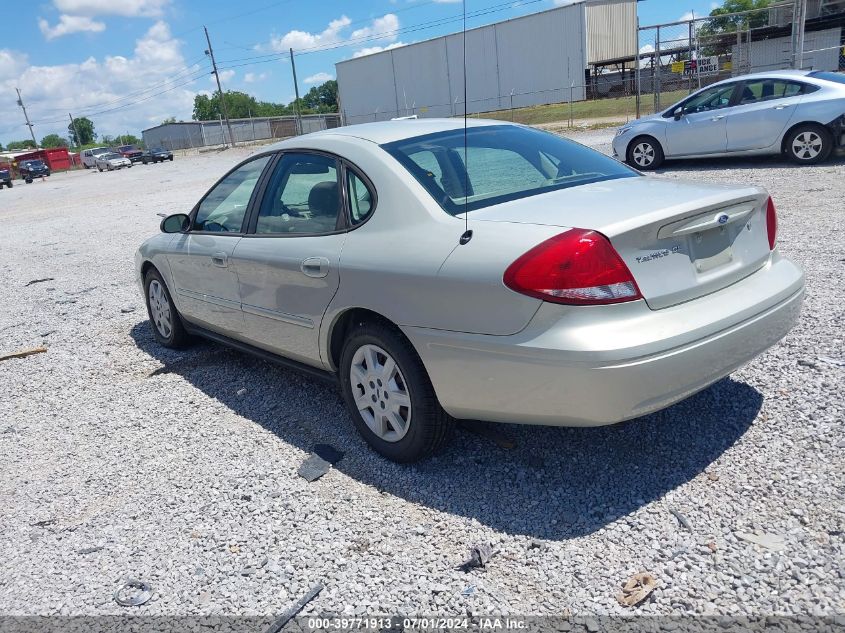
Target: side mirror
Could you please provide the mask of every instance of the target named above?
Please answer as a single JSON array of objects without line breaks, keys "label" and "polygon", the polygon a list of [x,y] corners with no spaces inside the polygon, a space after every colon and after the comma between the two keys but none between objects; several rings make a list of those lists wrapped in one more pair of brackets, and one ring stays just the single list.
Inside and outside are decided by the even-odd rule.
[{"label": "side mirror", "polygon": [[678,121],[679,120],[681,119],[684,114],[684,108],[679,106],[679,107],[674,110],[673,114],[674,120]]},{"label": "side mirror", "polygon": [[179,233],[187,231],[190,225],[190,219],[188,215],[182,213],[178,213],[165,217],[160,224],[160,230],[164,233]]}]

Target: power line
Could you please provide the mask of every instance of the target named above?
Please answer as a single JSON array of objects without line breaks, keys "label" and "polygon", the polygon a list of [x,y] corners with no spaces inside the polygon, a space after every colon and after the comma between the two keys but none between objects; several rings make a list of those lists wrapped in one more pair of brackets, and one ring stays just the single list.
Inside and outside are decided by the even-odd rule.
[{"label": "power line", "polygon": [[[397,36],[428,29],[463,20],[463,15],[448,16],[400,28],[337,41],[324,45],[307,48],[297,49],[296,54],[300,55],[326,51],[366,42],[380,40],[393,35]],[[284,57],[286,53],[279,52],[220,61],[221,68],[230,69],[260,63],[276,61]],[[467,14],[468,19],[480,17],[512,8],[512,2],[507,2],[476,10]],[[527,0],[519,6],[526,6],[540,2],[545,0]],[[241,62],[248,61],[253,63],[233,65],[233,62]]]}]

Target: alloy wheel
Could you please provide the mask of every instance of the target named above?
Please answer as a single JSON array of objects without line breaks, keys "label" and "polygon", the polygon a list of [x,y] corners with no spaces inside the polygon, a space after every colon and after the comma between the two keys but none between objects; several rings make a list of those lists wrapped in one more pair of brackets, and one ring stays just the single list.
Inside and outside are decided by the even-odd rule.
[{"label": "alloy wheel", "polygon": [[148,297],[151,316],[159,333],[166,339],[170,338],[173,330],[172,323],[172,319],[170,306],[162,285],[157,279],[153,279],[149,284],[148,293]]},{"label": "alloy wheel", "polygon": [[352,360],[349,377],[356,406],[364,422],[375,435],[386,442],[397,442],[407,434],[411,422],[412,408],[407,383],[397,363],[384,349],[372,344],[364,344],[356,351]]},{"label": "alloy wheel", "polygon": [[655,155],[654,147],[648,143],[643,142],[636,145],[633,150],[632,155],[634,161],[638,166],[647,167],[654,161]]},{"label": "alloy wheel", "polygon": [[821,153],[823,146],[823,140],[816,132],[810,131],[805,131],[795,137],[792,143],[792,152],[798,158],[804,160],[811,160],[815,158]]}]

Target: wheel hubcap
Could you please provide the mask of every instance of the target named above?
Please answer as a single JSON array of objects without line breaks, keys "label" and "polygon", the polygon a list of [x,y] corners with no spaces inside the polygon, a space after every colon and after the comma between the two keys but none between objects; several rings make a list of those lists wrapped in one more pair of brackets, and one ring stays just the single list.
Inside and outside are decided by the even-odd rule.
[{"label": "wheel hubcap", "polygon": [[350,372],[350,381],[356,405],[362,418],[373,433],[383,440],[389,442],[397,442],[407,434],[411,420],[411,402],[407,384],[395,360],[384,350],[377,346],[368,344],[360,347],[353,356]]},{"label": "wheel hubcap", "polygon": [[818,156],[822,149],[823,142],[820,136],[813,132],[810,131],[802,133],[795,137],[792,144],[792,150],[795,156],[805,160],[812,159]]},{"label": "wheel hubcap", "polygon": [[148,292],[148,298],[151,317],[159,333],[165,338],[170,338],[172,331],[172,326],[171,311],[168,299],[165,295],[163,287],[159,281],[154,279],[150,282]]},{"label": "wheel hubcap", "polygon": [[647,143],[640,143],[634,147],[633,153],[632,153],[634,161],[637,165],[644,166],[648,166],[654,161],[655,151],[651,145]]}]

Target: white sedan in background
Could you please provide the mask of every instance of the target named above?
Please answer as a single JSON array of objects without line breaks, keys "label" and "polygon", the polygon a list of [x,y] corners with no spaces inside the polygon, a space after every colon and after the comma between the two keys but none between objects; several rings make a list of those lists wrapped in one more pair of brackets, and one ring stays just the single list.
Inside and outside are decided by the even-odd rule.
[{"label": "white sedan in background", "polygon": [[132,168],[132,161],[115,152],[105,154],[98,155],[95,162],[97,169],[101,172],[105,170],[111,171],[125,167]]},{"label": "white sedan in background", "polygon": [[752,74],[719,82],[698,91],[662,112],[627,124],[619,129],[613,141],[613,155],[641,170],[657,169],[666,159],[786,154],[794,163],[813,164],[823,161],[838,147],[845,147],[845,74],[820,71],[778,71]]}]

